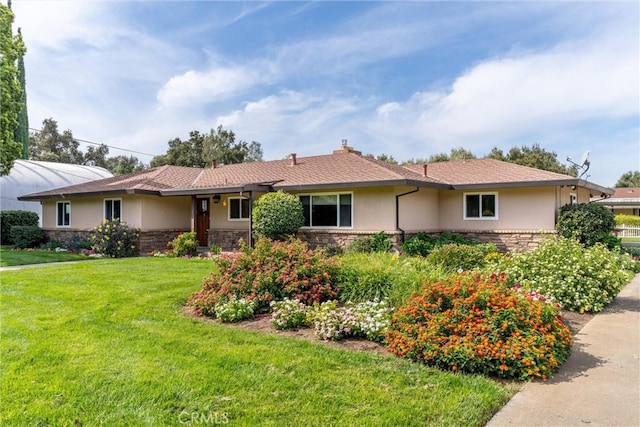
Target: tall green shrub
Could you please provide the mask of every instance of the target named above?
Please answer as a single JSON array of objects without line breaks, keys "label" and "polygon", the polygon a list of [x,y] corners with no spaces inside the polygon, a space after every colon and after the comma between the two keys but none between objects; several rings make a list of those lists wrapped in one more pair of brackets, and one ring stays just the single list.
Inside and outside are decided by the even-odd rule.
[{"label": "tall green shrub", "polygon": [[599,203],[583,203],[581,204],[571,204],[561,207],[556,228],[559,235],[566,238],[572,238],[576,239],[581,243],[587,246],[592,246],[597,243],[606,243],[611,240],[608,237],[615,226],[615,218],[613,213]]},{"label": "tall green shrub", "polygon": [[623,214],[617,214],[619,215],[615,215],[615,224],[618,226],[626,225],[629,226],[640,226],[640,216],[629,215]]},{"label": "tall green shrub", "polygon": [[45,238],[43,230],[37,226],[25,226],[18,225],[11,227],[10,235],[13,243],[17,248],[34,248],[38,246],[43,242]]},{"label": "tall green shrub", "polygon": [[296,196],[283,192],[282,190],[265,194],[254,202],[252,217],[254,231],[258,237],[264,236],[269,239],[276,240],[286,240],[289,236],[293,236],[304,223],[303,208],[301,203]]},{"label": "tall green shrub", "polygon": [[37,213],[31,211],[17,210],[0,211],[0,240],[2,244],[12,244],[13,242],[10,235],[11,228],[14,226],[38,226],[39,217]]}]

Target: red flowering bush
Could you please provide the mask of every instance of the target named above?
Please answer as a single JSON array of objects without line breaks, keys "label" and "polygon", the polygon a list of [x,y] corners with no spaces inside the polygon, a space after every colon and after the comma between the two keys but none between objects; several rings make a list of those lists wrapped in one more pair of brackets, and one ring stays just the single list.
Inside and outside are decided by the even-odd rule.
[{"label": "red flowering bush", "polygon": [[396,355],[448,370],[525,380],[535,378],[545,379],[565,361],[569,354],[572,338],[571,332],[563,323],[556,306],[507,287],[505,275],[492,275],[486,278],[478,274],[461,275],[443,282],[423,285],[422,293],[414,296],[394,314],[387,336],[391,351]]},{"label": "red flowering bush", "polygon": [[190,297],[189,302],[198,314],[211,316],[215,315],[215,306],[225,303],[233,297],[255,302],[255,312],[268,311],[270,302],[274,300],[281,300],[285,298],[296,299],[306,304],[325,301],[337,297],[337,291],[332,284],[337,274],[338,268],[334,260],[326,255],[320,250],[310,250],[305,242],[293,239],[284,242],[272,241],[266,238],[261,238],[255,244],[254,249],[243,243],[240,251],[229,255],[223,254],[213,260],[218,270],[204,281],[202,289]]}]

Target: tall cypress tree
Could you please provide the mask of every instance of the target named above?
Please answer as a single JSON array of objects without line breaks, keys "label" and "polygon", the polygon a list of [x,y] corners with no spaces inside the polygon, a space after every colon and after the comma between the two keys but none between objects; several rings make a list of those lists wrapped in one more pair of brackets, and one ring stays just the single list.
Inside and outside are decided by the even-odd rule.
[{"label": "tall cypress tree", "polygon": [[[22,50],[22,54],[18,59],[17,63],[18,71],[18,78],[22,91],[22,96],[20,102],[23,105],[18,116],[18,126],[14,134],[14,140],[22,145],[22,159],[29,159],[29,131],[28,116],[26,94],[26,82],[25,78],[24,55],[26,52],[26,48]],[[23,45],[21,30],[18,28],[18,39]]]},{"label": "tall cypress tree", "polygon": [[0,97],[0,176],[9,174],[15,159],[22,157],[22,145],[15,141],[14,133],[18,126],[18,117],[22,108],[20,101],[22,97],[22,89],[18,80],[18,71],[16,66],[18,58],[23,55],[24,47],[21,39],[12,35],[13,14],[10,10],[10,1],[8,7],[0,3],[0,89],[2,93]]}]

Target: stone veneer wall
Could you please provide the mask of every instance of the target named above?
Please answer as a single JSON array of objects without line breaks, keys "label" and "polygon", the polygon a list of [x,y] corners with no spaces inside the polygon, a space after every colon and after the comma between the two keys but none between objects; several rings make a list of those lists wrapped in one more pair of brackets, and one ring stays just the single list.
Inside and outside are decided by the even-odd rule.
[{"label": "stone veneer wall", "polygon": [[[308,243],[311,248],[327,246],[329,244],[334,244],[344,248],[346,248],[357,239],[369,236],[373,236],[379,232],[343,230],[300,230],[297,234],[300,238]],[[401,237],[401,233],[399,232],[387,232],[386,234],[391,240],[395,248],[399,245]]]},{"label": "stone veneer wall", "polygon": [[[557,235],[556,231],[537,231],[539,232],[517,230],[511,231],[480,231],[458,230],[454,230],[449,233],[463,235],[469,239],[483,243],[494,243],[500,252],[521,252],[530,251],[537,248],[542,241],[546,239]],[[433,237],[437,237],[443,232],[434,231],[426,233]],[[407,233],[405,240],[415,236],[418,233]]]},{"label": "stone veneer wall", "polygon": [[75,235],[81,236],[83,238],[89,239],[91,235],[91,230],[81,230],[59,229],[43,229],[47,240],[55,240],[61,242],[71,239]]},{"label": "stone veneer wall", "polygon": [[156,250],[162,251],[168,249],[167,244],[181,233],[191,232],[189,229],[166,229],[162,230],[152,230],[140,231],[138,251],[142,254],[147,254]]},{"label": "stone veneer wall", "polygon": [[213,244],[219,247],[224,251],[229,251],[239,248],[239,240],[241,239],[248,243],[249,241],[249,230],[245,229],[209,229],[208,234],[209,247]]},{"label": "stone veneer wall", "polygon": [[[163,230],[153,230],[141,231],[140,234],[138,244],[139,253],[144,254],[150,253],[152,251],[157,250],[161,251],[167,249],[167,243],[175,238],[180,232],[187,232],[190,230],[178,229],[167,229]],[[62,241],[68,240],[74,235],[79,235],[85,238],[89,238],[92,230],[62,229],[49,229],[44,231],[47,239]]]}]

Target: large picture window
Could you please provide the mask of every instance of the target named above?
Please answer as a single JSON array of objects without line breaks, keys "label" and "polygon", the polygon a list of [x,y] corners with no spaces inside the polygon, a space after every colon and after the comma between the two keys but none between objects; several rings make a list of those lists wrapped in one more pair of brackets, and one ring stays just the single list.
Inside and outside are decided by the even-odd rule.
[{"label": "large picture window", "polygon": [[353,197],[351,193],[342,193],[339,194],[301,195],[299,198],[303,206],[304,222],[304,227],[352,227],[353,207],[352,201]]},{"label": "large picture window", "polygon": [[497,193],[464,193],[464,219],[498,219],[498,198]]},{"label": "large picture window", "polygon": [[70,227],[70,213],[71,209],[70,206],[70,202],[57,202],[56,209],[57,207],[56,219],[56,223],[57,227]]},{"label": "large picture window", "polygon": [[241,197],[233,197],[228,199],[229,203],[229,221],[245,221],[249,219],[249,199]]},{"label": "large picture window", "polygon": [[104,199],[104,218],[108,220],[118,219],[122,219],[121,212],[122,203],[121,199]]}]

